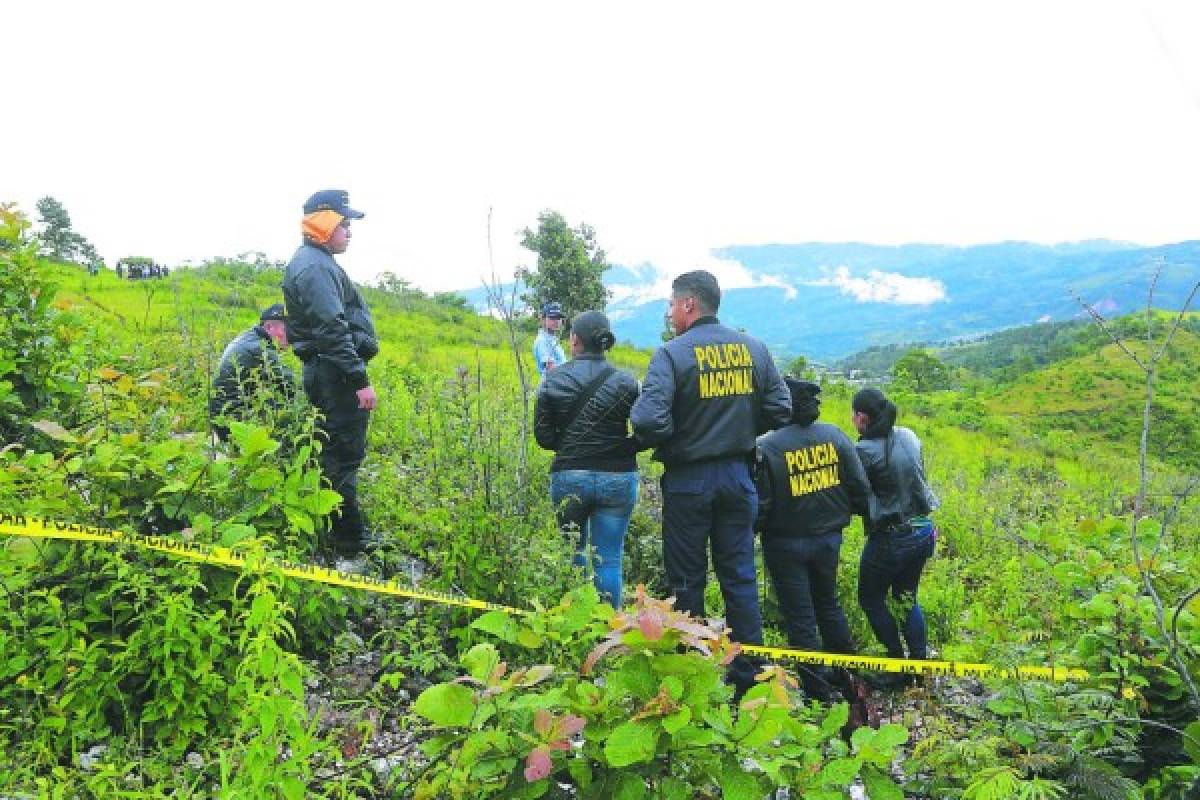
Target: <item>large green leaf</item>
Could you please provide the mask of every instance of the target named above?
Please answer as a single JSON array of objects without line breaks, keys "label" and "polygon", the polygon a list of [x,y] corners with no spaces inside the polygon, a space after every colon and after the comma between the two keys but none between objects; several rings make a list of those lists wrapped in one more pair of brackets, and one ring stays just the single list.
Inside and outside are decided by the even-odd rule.
[{"label": "large green leaf", "polygon": [[480,617],[471,624],[471,628],[489,633],[496,636],[506,642],[515,643],[520,630],[518,623],[507,613],[500,611],[489,611]]},{"label": "large green leaf", "polygon": [[469,675],[482,683],[486,683],[499,661],[499,655],[495,647],[489,643],[481,643],[475,645],[461,657],[460,662],[467,670]]},{"label": "large green leaf", "polygon": [[684,781],[675,777],[667,776],[662,779],[659,786],[659,793],[663,800],[692,800],[693,796],[693,792],[690,786]]},{"label": "large green leaf", "polygon": [[832,760],[824,766],[818,776],[819,785],[826,787],[844,787],[850,785],[858,774],[862,761],[854,756]]},{"label": "large green leaf", "polygon": [[658,694],[659,682],[652,669],[649,658],[644,655],[636,654],[625,658],[618,669],[608,677],[608,681],[612,691],[630,694],[642,701],[648,700]]},{"label": "large green leaf", "polygon": [[621,725],[614,730],[605,745],[605,756],[611,766],[620,767],[641,762],[648,762],[655,756],[658,732],[657,724],[646,721],[631,721]]},{"label": "large green leaf", "polygon": [[864,767],[861,775],[869,797],[873,800],[903,800],[903,794],[890,777],[872,767]]},{"label": "large green leaf", "polygon": [[476,705],[474,692],[463,684],[443,683],[428,688],[419,695],[413,707],[414,711],[434,724],[443,727],[464,727],[470,724],[474,716]]},{"label": "large green leaf", "polygon": [[726,768],[719,777],[719,782],[724,800],[760,800],[763,796],[763,791],[755,777],[743,771],[738,766],[727,763]]},{"label": "large green leaf", "polygon": [[1200,764],[1200,721],[1194,721],[1186,727],[1184,731],[1185,735],[1183,740],[1185,751],[1195,764]]},{"label": "large green leaf", "polygon": [[644,779],[640,775],[634,774],[627,774],[620,777],[616,790],[613,796],[613,800],[643,800],[647,795]]}]

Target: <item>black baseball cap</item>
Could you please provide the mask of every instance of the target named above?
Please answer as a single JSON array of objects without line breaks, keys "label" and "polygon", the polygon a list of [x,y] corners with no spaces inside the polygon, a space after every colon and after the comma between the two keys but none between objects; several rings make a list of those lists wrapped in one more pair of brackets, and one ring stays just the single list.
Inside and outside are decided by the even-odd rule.
[{"label": "black baseball cap", "polygon": [[281,303],[275,303],[263,310],[260,315],[260,322],[273,321],[271,320],[282,321],[286,321],[287,318],[285,306]]},{"label": "black baseball cap", "polygon": [[561,319],[565,317],[561,303],[556,302],[549,302],[544,305],[542,311],[544,317],[556,319]]},{"label": "black baseball cap", "polygon": [[346,218],[353,219],[360,219],[365,216],[363,212],[350,208],[348,202],[348,192],[336,189],[325,189],[315,193],[304,203],[303,212],[308,214],[323,210],[332,210]]}]

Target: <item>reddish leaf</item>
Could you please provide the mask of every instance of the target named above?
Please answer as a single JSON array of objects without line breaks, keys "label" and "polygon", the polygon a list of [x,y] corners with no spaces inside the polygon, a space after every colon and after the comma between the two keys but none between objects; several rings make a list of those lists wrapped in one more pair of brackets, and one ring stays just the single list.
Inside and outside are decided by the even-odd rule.
[{"label": "reddish leaf", "polygon": [[524,771],[524,775],[527,781],[531,783],[542,779],[546,777],[550,774],[552,767],[552,762],[549,754],[544,748],[537,748],[529,753],[526,760],[526,766]]},{"label": "reddish leaf", "polygon": [[663,626],[661,617],[657,614],[648,610],[641,610],[638,615],[638,626],[643,636],[649,641],[657,641],[663,637]]},{"label": "reddish leaf", "polygon": [[576,734],[583,730],[587,721],[581,717],[570,715],[566,715],[561,722],[561,730],[563,735],[568,737]]}]

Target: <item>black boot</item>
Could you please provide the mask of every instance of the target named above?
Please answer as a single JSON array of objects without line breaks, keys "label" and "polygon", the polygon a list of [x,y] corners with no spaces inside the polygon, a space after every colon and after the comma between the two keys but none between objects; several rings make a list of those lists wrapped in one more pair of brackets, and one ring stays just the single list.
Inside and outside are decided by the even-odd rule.
[{"label": "black boot", "polygon": [[366,519],[358,505],[356,487],[352,485],[343,488],[341,492],[343,501],[341,508],[331,516],[333,546],[339,556],[352,557],[375,550],[383,543],[381,538],[367,527]]}]

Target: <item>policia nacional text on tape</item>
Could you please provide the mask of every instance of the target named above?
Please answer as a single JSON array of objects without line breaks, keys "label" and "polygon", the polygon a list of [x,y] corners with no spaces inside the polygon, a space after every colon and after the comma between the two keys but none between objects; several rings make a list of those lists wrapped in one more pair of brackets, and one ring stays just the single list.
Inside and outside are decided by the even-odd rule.
[{"label": "policia nacional text on tape", "polygon": [[[225,547],[195,543],[173,536],[150,536],[23,515],[0,513],[0,535],[123,545],[206,564],[236,569],[243,569],[248,562],[245,557]],[[936,660],[916,660],[828,653],[742,644],[743,651],[749,654],[804,663],[912,674],[984,677],[1010,677],[1059,681],[1088,679],[1088,674],[1085,670],[1061,667],[1024,666],[1009,668],[991,664]],[[312,564],[266,559],[266,563],[288,577],[330,585],[411,599],[479,610],[494,610],[516,615],[528,615],[528,610],[438,592],[407,587],[395,581],[331,569]]]}]

